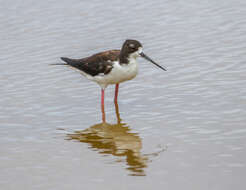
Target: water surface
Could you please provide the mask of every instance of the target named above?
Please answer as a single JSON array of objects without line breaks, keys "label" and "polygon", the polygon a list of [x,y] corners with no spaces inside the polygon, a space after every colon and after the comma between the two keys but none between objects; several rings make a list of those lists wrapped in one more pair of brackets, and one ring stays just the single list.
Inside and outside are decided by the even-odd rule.
[{"label": "water surface", "polygon": [[[13,0],[15,1],[1,1],[0,12],[0,54],[1,70],[0,80],[1,84],[0,103],[0,185],[1,189],[95,189],[207,189],[215,190],[222,189],[244,189],[246,170],[246,87],[246,56],[245,52],[246,46],[246,5],[243,0],[211,1],[198,2],[193,0],[183,1],[123,1],[111,1],[103,2],[98,0],[86,1],[30,1]],[[117,117],[113,101],[114,87],[108,87],[106,93],[106,106],[107,124],[101,124],[100,101],[100,88],[95,84],[85,79],[78,73],[66,67],[51,67],[49,63],[60,62],[59,57],[64,56],[75,58],[83,57],[106,49],[118,49],[126,38],[137,39],[143,43],[145,53],[169,71],[165,72],[139,58],[140,68],[139,75],[133,80],[120,85],[119,100],[119,111],[122,121]]]}]

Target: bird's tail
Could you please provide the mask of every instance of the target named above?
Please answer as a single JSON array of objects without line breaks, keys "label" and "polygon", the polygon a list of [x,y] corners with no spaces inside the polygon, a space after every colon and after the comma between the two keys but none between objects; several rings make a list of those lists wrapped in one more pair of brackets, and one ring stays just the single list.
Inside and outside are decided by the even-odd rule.
[{"label": "bird's tail", "polygon": [[61,57],[61,61],[62,60],[68,64],[72,62],[72,59],[65,57]]},{"label": "bird's tail", "polygon": [[61,61],[62,60],[66,63],[54,63],[49,65],[71,65],[74,61],[75,60],[64,57],[61,57]]},{"label": "bird's tail", "polygon": [[78,64],[78,60],[76,59],[72,59],[64,57],[61,57],[61,61],[62,60],[68,65],[73,66],[77,64]]},{"label": "bird's tail", "polygon": [[66,63],[51,63],[53,64],[48,64],[51,65],[69,65]]}]

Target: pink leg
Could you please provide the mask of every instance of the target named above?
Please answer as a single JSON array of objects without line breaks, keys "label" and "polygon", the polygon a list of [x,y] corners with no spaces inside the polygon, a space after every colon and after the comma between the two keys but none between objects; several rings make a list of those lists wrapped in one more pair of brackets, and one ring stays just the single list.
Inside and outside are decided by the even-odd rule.
[{"label": "pink leg", "polygon": [[118,94],[119,84],[116,84],[115,87],[115,93],[114,102],[117,103],[118,101]]},{"label": "pink leg", "polygon": [[104,104],[104,89],[101,89],[101,104],[102,118],[103,122],[107,121],[106,120],[105,117]]},{"label": "pink leg", "polygon": [[117,123],[120,124],[121,122],[120,114],[119,111],[119,107],[117,101],[115,103],[115,110],[117,119]]}]

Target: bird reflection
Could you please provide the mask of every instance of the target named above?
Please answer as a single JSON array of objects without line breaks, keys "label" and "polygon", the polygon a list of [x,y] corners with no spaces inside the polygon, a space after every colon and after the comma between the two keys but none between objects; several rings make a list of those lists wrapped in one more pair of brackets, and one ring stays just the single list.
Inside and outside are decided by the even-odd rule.
[{"label": "bird reflection", "polygon": [[88,143],[92,149],[98,150],[100,154],[106,155],[109,154],[113,155],[119,158],[118,162],[126,161],[127,165],[126,169],[130,171],[129,175],[144,176],[145,174],[144,168],[146,168],[148,160],[147,156],[141,154],[142,145],[142,141],[137,133],[133,133],[129,127],[126,123],[121,123],[121,119],[120,117],[119,110],[117,102],[115,102],[115,108],[117,120],[117,124],[110,124],[106,122],[99,123],[92,126],[84,130],[76,131],[72,134],[68,134],[68,140],[77,140],[84,143]]}]

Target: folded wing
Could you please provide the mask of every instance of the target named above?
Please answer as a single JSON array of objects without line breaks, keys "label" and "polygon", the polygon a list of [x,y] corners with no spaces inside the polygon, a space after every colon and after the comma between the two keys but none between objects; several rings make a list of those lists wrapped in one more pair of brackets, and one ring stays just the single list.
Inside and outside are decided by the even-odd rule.
[{"label": "folded wing", "polygon": [[109,50],[111,51],[107,51],[92,55],[92,56],[80,59],[72,59],[64,57],[61,57],[62,60],[68,64],[66,65],[68,65],[84,72],[92,76],[95,76],[101,74],[107,74],[112,70],[113,66],[112,66],[114,61],[117,61],[119,58],[120,50]]}]

